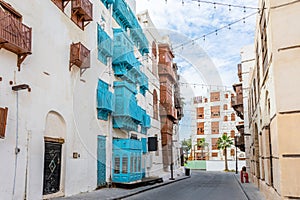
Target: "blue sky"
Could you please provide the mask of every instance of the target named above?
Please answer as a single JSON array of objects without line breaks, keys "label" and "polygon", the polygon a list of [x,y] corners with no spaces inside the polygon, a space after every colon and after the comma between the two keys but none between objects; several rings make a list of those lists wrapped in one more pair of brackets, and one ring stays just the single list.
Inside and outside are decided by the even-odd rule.
[{"label": "blue sky", "polygon": [[[205,37],[205,42],[202,36],[243,18],[257,11],[248,9],[244,13],[244,9],[231,7],[231,12],[228,6],[224,6],[216,5],[216,8],[210,4],[200,3],[200,8],[197,1],[188,0],[184,0],[184,5],[182,5],[182,0],[166,0],[136,0],[137,9],[137,13],[147,9],[153,22],[158,29],[168,33],[172,41],[176,59],[175,60],[181,68],[180,71],[182,78],[181,82],[187,82],[190,84],[182,86],[183,95],[188,102],[192,96],[201,95],[205,95],[211,88],[199,85],[193,83],[209,85],[222,85],[230,90],[232,84],[238,82],[237,73],[237,65],[240,61],[240,51],[243,46],[254,44],[254,36],[256,19],[256,15],[249,18],[245,19],[245,23],[242,21],[222,30]],[[255,7],[259,6],[257,0],[226,0],[224,1],[215,1],[234,5],[238,5]],[[182,120],[182,124],[181,131],[185,127],[191,127],[187,118]],[[189,137],[189,130],[183,130],[184,134],[181,134],[181,138],[185,138]],[[191,42],[187,45],[179,46],[187,41]],[[195,40],[195,42],[190,41]]]}]

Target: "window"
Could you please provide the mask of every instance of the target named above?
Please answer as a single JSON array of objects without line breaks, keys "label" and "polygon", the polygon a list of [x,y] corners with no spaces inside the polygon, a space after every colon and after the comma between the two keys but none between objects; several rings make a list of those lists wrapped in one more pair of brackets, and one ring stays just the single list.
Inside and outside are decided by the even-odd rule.
[{"label": "window", "polygon": [[218,157],[218,152],[213,152],[212,155],[212,157]]},{"label": "window", "polygon": [[207,103],[208,101],[207,97],[206,99],[205,97],[204,102]]},{"label": "window", "polygon": [[220,92],[211,92],[210,95],[210,102],[215,102],[220,101]]},{"label": "window", "polygon": [[203,135],[204,133],[204,122],[198,122],[197,125],[197,135]]},{"label": "window", "polygon": [[212,138],[211,141],[212,146],[212,150],[218,150],[218,148],[217,144],[218,138]]},{"label": "window", "polygon": [[233,112],[231,115],[231,121],[235,121],[235,114]]},{"label": "window", "polygon": [[117,174],[121,173],[120,172],[120,157],[115,157],[115,158],[114,173]]},{"label": "window", "polygon": [[230,155],[233,156],[235,156],[235,150],[233,149],[230,150]]},{"label": "window", "polygon": [[224,121],[228,121],[228,116],[225,115],[224,117]]},{"label": "window", "polygon": [[227,99],[229,95],[228,94],[227,92],[225,95],[226,100]]},{"label": "window", "polygon": [[0,138],[4,138],[5,137],[5,133],[7,118],[8,108],[6,107],[4,108],[0,108]]},{"label": "window", "polygon": [[204,119],[204,107],[200,107],[198,108],[197,109],[197,119]]},{"label": "window", "polygon": [[211,106],[211,118],[219,118],[220,116],[220,106]]},{"label": "window", "polygon": [[227,110],[228,109],[228,105],[226,104],[223,105],[223,110]]},{"label": "window", "polygon": [[127,174],[128,172],[128,157],[124,156],[122,159],[122,172],[123,174]]},{"label": "window", "polygon": [[266,28],[267,30],[267,25],[265,11],[264,12],[265,5],[263,5],[261,17],[260,21],[260,25],[261,43],[261,47],[262,61],[263,69],[263,73],[264,75],[267,69],[268,63],[268,50],[267,37]]},{"label": "window", "polygon": [[153,40],[152,45],[152,71],[155,76],[157,76],[157,51],[156,44]]},{"label": "window", "polygon": [[219,122],[212,122],[211,125],[211,133],[214,134],[219,134]]},{"label": "window", "polygon": [[231,130],[230,135],[231,138],[234,138],[235,136],[235,131],[233,130]]}]

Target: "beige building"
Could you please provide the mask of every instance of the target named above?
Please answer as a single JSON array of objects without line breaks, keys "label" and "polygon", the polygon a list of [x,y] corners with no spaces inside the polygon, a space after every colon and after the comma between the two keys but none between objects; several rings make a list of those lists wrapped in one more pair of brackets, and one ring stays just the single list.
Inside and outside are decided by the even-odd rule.
[{"label": "beige building", "polygon": [[299,172],[300,162],[300,148],[299,141],[300,137],[297,125],[300,121],[300,95],[296,88],[300,83],[299,75],[300,71],[299,62],[300,64],[300,29],[298,24],[298,20],[300,16],[300,5],[299,1],[285,0],[272,1],[266,0],[260,0],[259,5],[262,9],[257,18],[255,45],[255,66],[250,72],[250,79],[248,85],[244,87],[249,89],[248,107],[243,106],[248,113],[249,120],[250,146],[248,150],[250,153],[249,163],[251,181],[254,182],[265,195],[267,199],[300,199],[300,176]]}]

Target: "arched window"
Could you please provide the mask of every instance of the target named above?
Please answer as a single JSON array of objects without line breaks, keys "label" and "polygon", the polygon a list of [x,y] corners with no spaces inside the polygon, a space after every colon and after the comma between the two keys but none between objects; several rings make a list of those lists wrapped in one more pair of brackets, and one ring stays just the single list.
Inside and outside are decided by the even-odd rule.
[{"label": "arched window", "polygon": [[156,44],[153,40],[152,45],[152,72],[156,77],[157,75],[157,69],[158,71],[157,66],[157,53]]},{"label": "arched window", "polygon": [[154,88],[153,95],[153,117],[154,119],[158,119],[158,99],[156,90]]},{"label": "arched window", "polygon": [[223,109],[223,110],[227,110],[228,108],[227,104],[224,104]]}]

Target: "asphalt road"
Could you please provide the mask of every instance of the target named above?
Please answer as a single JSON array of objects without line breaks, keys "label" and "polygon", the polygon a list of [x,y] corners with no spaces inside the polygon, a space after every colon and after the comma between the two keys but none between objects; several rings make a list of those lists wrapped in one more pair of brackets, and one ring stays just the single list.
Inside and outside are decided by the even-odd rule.
[{"label": "asphalt road", "polygon": [[218,172],[212,172],[192,171],[191,178],[186,179],[175,183],[164,186],[151,190],[126,198],[126,200],[247,200],[247,198],[243,192],[240,186],[232,173]]}]

